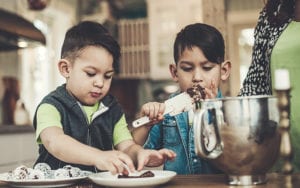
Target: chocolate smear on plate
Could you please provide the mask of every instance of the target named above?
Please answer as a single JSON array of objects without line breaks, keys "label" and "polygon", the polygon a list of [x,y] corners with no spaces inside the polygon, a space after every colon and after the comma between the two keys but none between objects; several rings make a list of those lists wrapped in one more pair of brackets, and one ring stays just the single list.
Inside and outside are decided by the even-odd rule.
[{"label": "chocolate smear on plate", "polygon": [[118,175],[118,178],[143,178],[150,177],[154,177],[154,173],[150,171],[147,171],[141,174],[142,175],[135,176],[122,174]]}]

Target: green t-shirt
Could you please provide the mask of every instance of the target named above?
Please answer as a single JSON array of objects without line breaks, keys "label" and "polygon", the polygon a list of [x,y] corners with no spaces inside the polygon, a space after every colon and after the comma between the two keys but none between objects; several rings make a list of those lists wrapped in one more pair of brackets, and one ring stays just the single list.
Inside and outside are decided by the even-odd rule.
[{"label": "green t-shirt", "polygon": [[[36,139],[38,143],[41,143],[40,136],[40,134],[45,128],[53,126],[61,127],[62,128],[60,115],[57,109],[53,105],[45,103],[45,104],[40,105],[37,112],[37,122],[36,135]],[[127,124],[124,113],[123,115],[120,119],[115,126],[113,133],[113,145],[115,146],[121,142],[127,140],[131,140],[132,136],[128,128]],[[84,110],[88,119],[89,123],[91,122],[93,114],[99,109],[104,107],[101,102],[100,107],[98,103],[93,106],[83,106],[83,110]]]},{"label": "green t-shirt", "polygon": [[300,82],[299,84],[300,78],[300,37],[299,33],[300,29],[300,22],[292,21],[281,35],[276,43],[271,55],[271,68],[272,84],[274,89],[275,75],[275,70],[281,68],[287,69],[289,71],[291,88],[291,99],[290,97],[291,109],[290,120],[291,130],[290,130],[293,148],[294,156],[294,161],[295,161],[294,165],[295,171],[300,171],[300,116],[299,112],[300,108]]}]

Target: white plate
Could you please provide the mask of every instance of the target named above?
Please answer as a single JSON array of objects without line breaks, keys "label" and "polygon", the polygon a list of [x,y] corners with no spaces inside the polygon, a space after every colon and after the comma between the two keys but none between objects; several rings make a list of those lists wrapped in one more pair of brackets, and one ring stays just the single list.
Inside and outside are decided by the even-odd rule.
[{"label": "white plate", "polygon": [[4,174],[0,174],[0,181],[4,182],[4,183],[13,187],[27,188],[31,187],[38,188],[45,188],[62,187],[72,185],[76,183],[80,180],[87,178],[88,177],[76,177],[72,178],[56,179],[52,179],[34,180],[7,180],[7,173],[2,173]]},{"label": "white plate", "polygon": [[[109,172],[103,172],[90,175],[88,178],[95,183],[99,185],[113,187],[134,187],[153,186],[163,184],[171,180],[176,174],[176,172],[172,171],[152,170],[150,171],[154,173],[154,177],[136,178],[118,178],[117,175],[113,175]],[[140,172],[142,173],[147,171],[148,170],[144,170]]]}]

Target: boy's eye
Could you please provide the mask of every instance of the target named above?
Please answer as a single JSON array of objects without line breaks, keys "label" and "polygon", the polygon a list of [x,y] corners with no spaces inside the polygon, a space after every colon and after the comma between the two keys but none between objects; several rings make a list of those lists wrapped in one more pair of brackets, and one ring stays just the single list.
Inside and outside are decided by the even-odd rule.
[{"label": "boy's eye", "polygon": [[187,66],[189,67],[185,66],[180,68],[182,69],[182,70],[186,72],[189,72],[193,70],[193,67]]},{"label": "boy's eye", "polygon": [[203,66],[202,68],[204,69],[202,70],[209,71],[214,67],[210,66]]},{"label": "boy's eye", "polygon": [[86,71],[87,76],[92,77],[96,75],[95,73],[87,72]]},{"label": "boy's eye", "polygon": [[106,80],[107,79],[110,79],[114,76],[112,75],[105,75]]},{"label": "boy's eye", "polygon": [[114,74],[112,73],[107,73],[109,74],[105,74],[105,78],[107,79],[111,79],[112,78]]}]

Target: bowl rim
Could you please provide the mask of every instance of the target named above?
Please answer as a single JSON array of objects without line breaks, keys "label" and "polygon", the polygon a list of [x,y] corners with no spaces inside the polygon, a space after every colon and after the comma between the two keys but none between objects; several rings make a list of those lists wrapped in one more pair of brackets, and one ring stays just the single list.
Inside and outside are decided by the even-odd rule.
[{"label": "bowl rim", "polygon": [[206,99],[202,100],[201,102],[215,101],[219,101],[234,100],[244,100],[259,99],[265,99],[263,98],[270,99],[277,99],[277,97],[272,95],[253,95],[251,96],[226,96],[222,98]]}]

